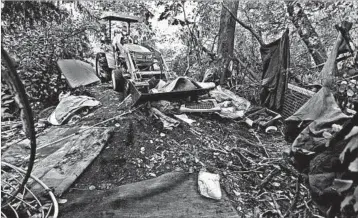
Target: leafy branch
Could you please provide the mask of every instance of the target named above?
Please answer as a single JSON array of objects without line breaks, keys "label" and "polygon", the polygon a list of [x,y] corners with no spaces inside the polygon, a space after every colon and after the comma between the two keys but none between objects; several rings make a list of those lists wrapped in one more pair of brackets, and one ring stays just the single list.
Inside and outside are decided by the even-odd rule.
[{"label": "leafy branch", "polygon": [[234,18],[236,22],[237,22],[243,27],[252,33],[252,34],[257,40],[261,46],[265,44],[262,38],[251,26],[246,24],[242,21],[237,18],[223,3],[222,6],[225,10],[227,10],[228,11],[232,18]]}]

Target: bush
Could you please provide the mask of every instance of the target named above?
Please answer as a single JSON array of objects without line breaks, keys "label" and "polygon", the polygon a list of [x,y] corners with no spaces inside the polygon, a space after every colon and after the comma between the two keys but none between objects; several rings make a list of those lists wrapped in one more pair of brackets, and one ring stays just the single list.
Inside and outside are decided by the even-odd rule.
[{"label": "bush", "polygon": [[[88,28],[85,21],[79,20],[72,20],[65,11],[59,10],[50,3],[43,3],[35,2],[29,6],[27,2],[6,2],[2,16],[3,21],[2,26],[2,44],[14,58],[18,63],[18,73],[25,87],[33,109],[41,109],[58,103],[58,96],[60,92],[68,89],[66,82],[61,78],[61,74],[57,67],[57,59],[78,59],[83,60],[91,54],[91,50],[86,32]],[[11,14],[11,9],[28,6],[24,11]],[[28,15],[32,10],[33,17],[25,19],[22,15]],[[38,17],[35,12],[40,13],[42,10],[47,15]]]}]

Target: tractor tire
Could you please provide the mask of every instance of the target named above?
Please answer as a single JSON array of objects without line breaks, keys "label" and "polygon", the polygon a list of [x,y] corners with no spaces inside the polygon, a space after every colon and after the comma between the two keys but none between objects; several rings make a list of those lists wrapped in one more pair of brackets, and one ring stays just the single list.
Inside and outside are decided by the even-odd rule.
[{"label": "tractor tire", "polygon": [[122,72],[120,70],[116,69],[117,70],[113,70],[111,76],[112,82],[112,86],[114,91],[123,92],[124,88],[124,83],[125,83]]},{"label": "tractor tire", "polygon": [[130,85],[128,80],[126,80],[125,82],[124,80],[123,91],[123,97],[126,98],[131,92],[130,93],[131,89],[130,91]]},{"label": "tractor tire", "polygon": [[98,54],[96,57],[96,73],[97,77],[101,80],[102,83],[108,81],[108,79],[102,75],[101,71],[106,71],[108,74],[109,68],[107,66],[103,66],[103,63],[102,65],[100,61],[100,57]]}]

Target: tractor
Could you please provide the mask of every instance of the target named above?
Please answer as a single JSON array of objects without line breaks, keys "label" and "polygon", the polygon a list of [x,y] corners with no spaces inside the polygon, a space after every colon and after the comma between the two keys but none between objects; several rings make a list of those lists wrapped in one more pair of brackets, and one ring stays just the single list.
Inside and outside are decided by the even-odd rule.
[{"label": "tractor", "polygon": [[127,40],[119,45],[120,49],[112,44],[111,35],[112,21],[118,21],[127,23],[126,31],[130,37],[130,24],[141,22],[140,18],[134,16],[111,12],[102,14],[101,19],[108,21],[109,29],[108,35],[101,40],[102,47],[101,52],[97,53],[96,58],[96,73],[103,83],[111,80],[113,89],[119,92],[123,92],[125,97],[130,94],[132,94],[136,103],[140,103],[146,101],[178,98],[192,96],[192,97],[205,93],[208,89],[203,89],[199,86],[193,90],[180,91],[164,93],[149,93],[149,90],[155,86],[161,79],[165,81],[176,78],[169,70],[160,52],[153,48],[145,44],[140,45]]}]

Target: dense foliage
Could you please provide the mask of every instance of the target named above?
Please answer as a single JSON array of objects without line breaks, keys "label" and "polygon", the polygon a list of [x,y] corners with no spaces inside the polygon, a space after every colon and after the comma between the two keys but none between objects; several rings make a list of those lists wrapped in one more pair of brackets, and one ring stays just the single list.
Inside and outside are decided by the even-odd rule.
[{"label": "dense foliage", "polygon": [[57,60],[70,58],[83,59],[92,53],[88,43],[89,41],[86,32],[89,28],[82,20],[74,20],[67,11],[60,9],[51,3],[45,2],[5,2],[2,11],[2,44],[12,55],[18,65],[18,72],[26,88],[27,93],[34,108],[42,108],[57,103],[59,93],[67,88],[66,83],[62,78],[57,66]]},{"label": "dense foliage", "polygon": [[[40,102],[48,104],[53,104],[57,102],[57,96],[66,86],[56,67],[56,61],[60,58],[71,58],[84,59],[92,55],[92,45],[98,41],[98,33],[105,24],[97,19],[103,11],[113,11],[122,12],[143,17],[145,22],[133,25],[132,33],[138,35],[140,39],[145,39],[158,48],[169,62],[172,69],[180,75],[194,76],[201,81],[204,74],[213,67],[217,52],[218,37],[221,9],[221,3],[213,1],[205,2],[197,2],[173,0],[169,1],[127,1],[118,1],[68,2],[62,5],[57,2],[4,2],[2,10],[2,43],[19,62],[19,73],[24,80],[30,97],[34,103],[40,106]],[[268,43],[280,37],[286,28],[290,28],[291,65],[292,75],[298,75],[308,81],[311,75],[318,71],[310,54],[291,21],[287,12],[287,1],[266,1],[258,2],[245,0],[239,2],[237,18],[247,25],[261,37],[263,42]],[[301,7],[319,36],[325,50],[329,52],[337,33],[334,28],[335,24],[342,20],[348,20],[354,23],[351,33],[353,44],[357,47],[357,36],[358,6],[356,1],[344,1],[332,2],[316,1],[302,3]],[[235,48],[234,57],[239,58],[245,65],[241,64],[234,58],[233,67],[235,71],[233,84],[244,83],[260,76],[261,70],[260,44],[250,31],[237,24],[235,36]],[[352,73],[352,57],[338,64],[341,73]],[[256,74],[253,78],[248,72]]]}]

